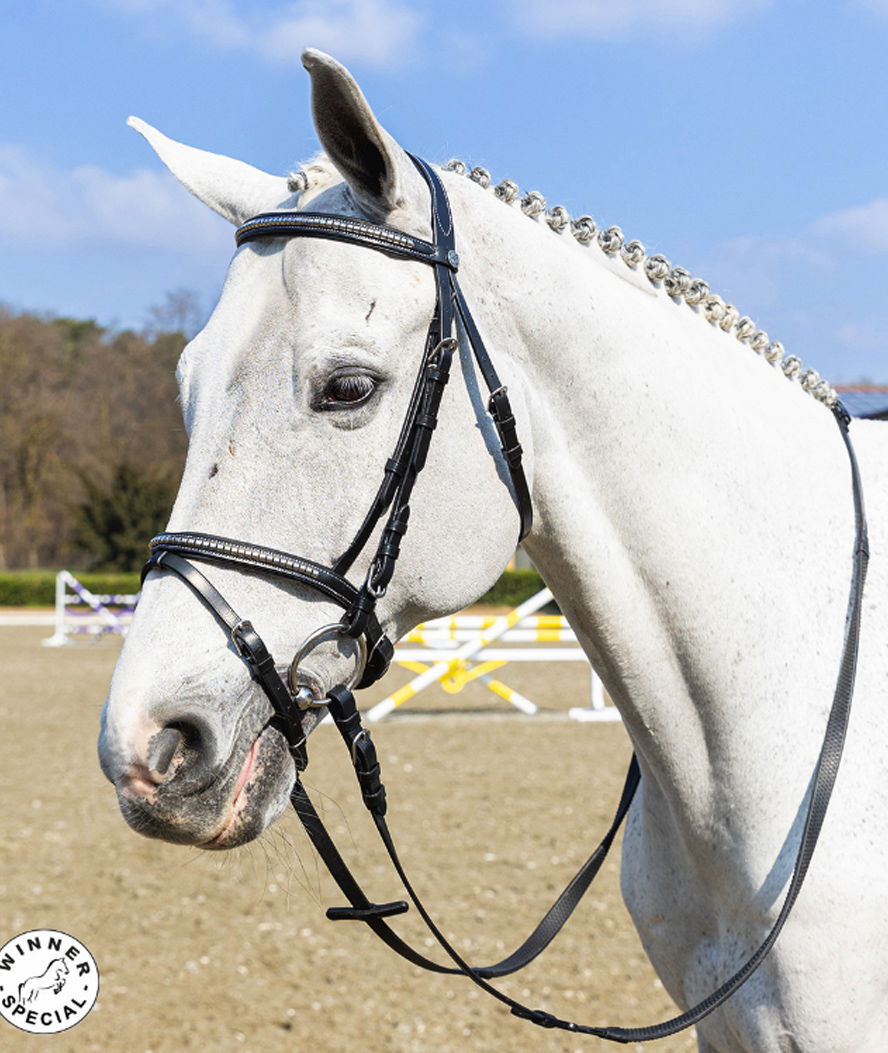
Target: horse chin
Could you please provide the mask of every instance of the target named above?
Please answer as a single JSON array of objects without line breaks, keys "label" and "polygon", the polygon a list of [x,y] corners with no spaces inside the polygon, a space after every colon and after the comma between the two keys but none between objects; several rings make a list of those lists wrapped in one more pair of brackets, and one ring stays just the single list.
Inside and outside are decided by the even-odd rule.
[{"label": "horse chin", "polygon": [[218,833],[197,846],[209,850],[223,850],[243,845],[256,838],[281,815],[287,804],[292,783],[292,765],[285,740],[277,731],[268,728],[255,741],[243,765],[228,812]]},{"label": "horse chin", "polygon": [[284,737],[275,729],[266,727],[251,744],[244,743],[236,748],[217,778],[197,793],[190,793],[173,778],[157,787],[151,795],[135,794],[125,789],[118,789],[119,804],[124,818],[135,831],[145,836],[211,850],[231,849],[253,840],[278,818],[288,803],[294,772],[292,761]]}]

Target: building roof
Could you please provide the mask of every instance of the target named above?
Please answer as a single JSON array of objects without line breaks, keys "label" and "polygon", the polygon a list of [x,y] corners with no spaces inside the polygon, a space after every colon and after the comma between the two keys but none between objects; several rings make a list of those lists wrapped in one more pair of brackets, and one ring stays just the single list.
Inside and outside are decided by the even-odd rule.
[{"label": "building roof", "polygon": [[864,418],[888,418],[888,386],[864,385],[838,386],[836,390],[842,403],[853,417]]}]

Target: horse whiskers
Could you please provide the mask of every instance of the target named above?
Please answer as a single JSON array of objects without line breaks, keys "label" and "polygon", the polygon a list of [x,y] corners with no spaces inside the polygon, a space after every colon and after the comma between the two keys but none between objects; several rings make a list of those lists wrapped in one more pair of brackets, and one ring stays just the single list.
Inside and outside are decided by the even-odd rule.
[{"label": "horse whiskers", "polygon": [[347,814],[338,799],[327,793],[320,788],[304,781],[306,788],[310,788],[317,796],[321,798],[318,810],[320,816],[323,820],[327,820],[327,809],[323,806],[327,803],[334,805],[337,812],[344,823],[346,828],[346,832],[352,847],[357,848],[357,842],[353,834],[351,825]]},{"label": "horse whiskers", "polygon": [[[288,910],[290,905],[290,891],[293,881],[319,907],[323,907],[320,890],[320,872],[316,854],[314,858],[315,866],[315,880],[313,888],[310,876],[297,846],[284,830],[276,828],[272,830],[266,830],[258,841],[266,856],[266,860],[269,864],[272,852],[279,862],[287,865],[287,882],[286,889]],[[297,870],[301,870],[304,881],[299,878]]]}]

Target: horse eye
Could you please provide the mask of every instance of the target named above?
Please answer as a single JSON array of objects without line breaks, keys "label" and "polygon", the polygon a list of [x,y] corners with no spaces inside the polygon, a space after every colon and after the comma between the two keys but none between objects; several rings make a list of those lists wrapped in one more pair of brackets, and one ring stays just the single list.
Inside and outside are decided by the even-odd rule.
[{"label": "horse eye", "polygon": [[324,396],[325,405],[346,405],[353,406],[363,402],[373,394],[376,386],[374,380],[365,374],[341,374],[331,378],[327,385]]}]

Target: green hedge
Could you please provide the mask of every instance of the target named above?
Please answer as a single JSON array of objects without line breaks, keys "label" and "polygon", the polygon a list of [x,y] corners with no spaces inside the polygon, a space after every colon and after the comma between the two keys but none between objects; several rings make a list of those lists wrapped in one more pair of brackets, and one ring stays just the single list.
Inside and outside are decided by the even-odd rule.
[{"label": "green hedge", "polygon": [[[0,606],[53,606],[55,601],[55,586],[56,572],[47,570],[0,572]],[[97,594],[136,594],[139,590],[139,573],[117,573],[75,572],[74,576],[89,590]]]},{"label": "green hedge", "polygon": [[478,603],[500,606],[516,607],[542,589],[544,584],[538,572],[532,568],[506,570],[495,585],[479,599]]},{"label": "green hedge", "polygon": [[[0,607],[15,606],[53,606],[55,598],[55,571],[0,571]],[[538,572],[531,569],[519,569],[505,572],[496,584],[478,601],[485,604],[514,607],[527,599],[544,586]],[[75,577],[89,590],[98,594],[133,594],[139,591],[139,575],[135,573],[115,573],[75,572]]]}]

